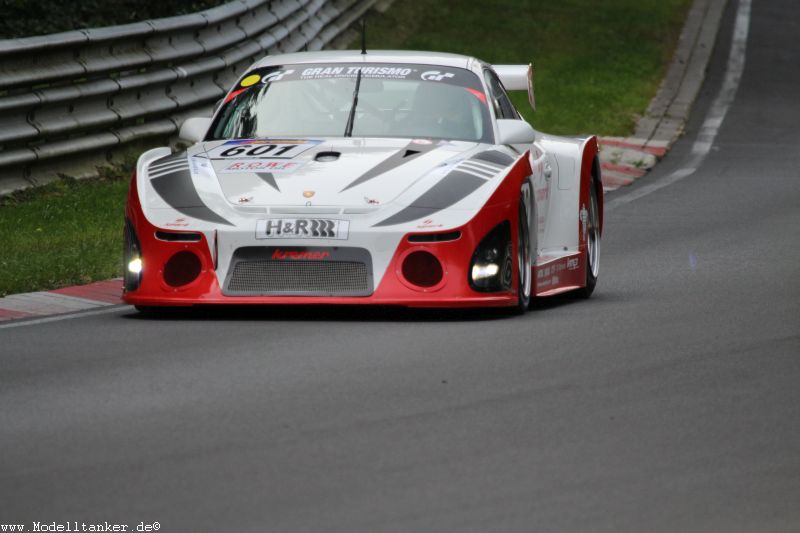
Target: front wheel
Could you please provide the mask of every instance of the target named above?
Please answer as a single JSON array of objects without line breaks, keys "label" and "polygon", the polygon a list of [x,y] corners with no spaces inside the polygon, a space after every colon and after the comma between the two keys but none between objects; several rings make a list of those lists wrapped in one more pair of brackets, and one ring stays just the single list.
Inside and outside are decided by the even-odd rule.
[{"label": "front wheel", "polygon": [[518,314],[522,314],[529,308],[531,300],[532,282],[531,245],[530,219],[532,210],[532,196],[530,184],[526,181],[522,187],[520,195],[517,240],[518,299],[514,311]]},{"label": "front wheel", "polygon": [[600,246],[601,242],[599,205],[598,198],[596,178],[593,177],[590,186],[590,194],[588,210],[581,213],[581,223],[585,225],[586,239],[586,285],[579,293],[585,298],[589,298],[595,289],[599,273]]}]

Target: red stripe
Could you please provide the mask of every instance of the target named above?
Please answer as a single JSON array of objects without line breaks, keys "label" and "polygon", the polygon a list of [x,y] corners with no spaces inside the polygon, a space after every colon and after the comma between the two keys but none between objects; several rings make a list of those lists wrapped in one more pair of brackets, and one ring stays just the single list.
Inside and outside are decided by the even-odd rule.
[{"label": "red stripe", "polygon": [[486,104],[487,100],[486,95],[482,92],[478,90],[471,88],[466,88],[467,92],[468,91],[479,99],[482,103]]},{"label": "red stripe", "polygon": [[601,139],[599,143],[603,146],[611,146],[631,149],[648,153],[655,155],[658,157],[663,157],[667,151],[667,147],[657,147],[644,145],[622,141],[607,139]]},{"label": "red stripe", "polygon": [[224,102],[226,104],[240,94],[248,89],[249,88],[243,88],[238,90],[237,90],[230,93],[226,98]]},{"label": "red stripe", "polygon": [[115,304],[122,303],[121,299],[122,289],[122,280],[110,280],[79,286],[67,287],[50,291],[49,292],[92,300]]},{"label": "red stripe", "polygon": [[31,313],[28,313],[20,311],[4,309],[0,309],[0,321],[13,319],[18,318],[22,318],[31,316],[35,316]]}]

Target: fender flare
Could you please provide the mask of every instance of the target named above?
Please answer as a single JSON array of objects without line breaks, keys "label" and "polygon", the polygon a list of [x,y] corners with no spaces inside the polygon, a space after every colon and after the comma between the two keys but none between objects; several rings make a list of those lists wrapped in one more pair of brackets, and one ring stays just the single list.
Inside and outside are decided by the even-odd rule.
[{"label": "fender flare", "polygon": [[[602,237],[604,221],[604,196],[602,183],[601,168],[599,157],[599,148],[598,141],[596,136],[591,136],[582,143],[581,149],[580,190],[578,207],[579,219],[580,214],[584,207],[588,205],[589,199],[589,188],[594,181],[596,189],[598,204],[600,223],[600,233]],[[585,250],[585,243],[583,239],[583,235],[579,225],[579,242],[581,251]]]}]

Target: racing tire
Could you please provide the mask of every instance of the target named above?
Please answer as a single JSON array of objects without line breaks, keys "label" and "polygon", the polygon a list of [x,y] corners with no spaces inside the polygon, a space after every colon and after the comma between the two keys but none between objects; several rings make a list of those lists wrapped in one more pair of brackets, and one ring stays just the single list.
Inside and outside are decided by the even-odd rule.
[{"label": "racing tire", "polygon": [[531,307],[532,279],[531,248],[531,240],[530,221],[533,202],[531,184],[526,180],[522,187],[520,194],[517,239],[517,255],[516,253],[518,278],[517,289],[517,304],[513,307],[514,314],[523,314]]},{"label": "racing tire", "polygon": [[584,288],[578,291],[579,296],[585,298],[589,298],[592,294],[595,288],[599,274],[600,247],[601,241],[599,204],[598,199],[598,185],[597,178],[593,176],[590,183],[589,202],[586,225],[587,226],[586,249],[586,278]]}]

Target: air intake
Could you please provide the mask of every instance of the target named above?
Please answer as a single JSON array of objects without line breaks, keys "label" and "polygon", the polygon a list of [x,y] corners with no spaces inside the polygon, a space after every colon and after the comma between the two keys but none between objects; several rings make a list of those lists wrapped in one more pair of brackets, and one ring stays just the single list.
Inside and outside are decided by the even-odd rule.
[{"label": "air intake", "polygon": [[351,248],[248,247],[239,249],[234,253],[223,293],[228,296],[367,296],[373,293],[373,283],[371,257],[365,249]]}]

